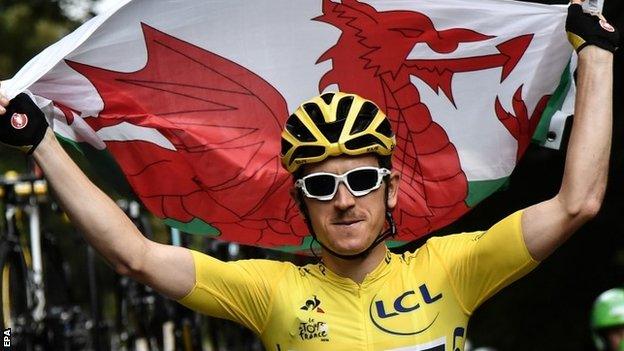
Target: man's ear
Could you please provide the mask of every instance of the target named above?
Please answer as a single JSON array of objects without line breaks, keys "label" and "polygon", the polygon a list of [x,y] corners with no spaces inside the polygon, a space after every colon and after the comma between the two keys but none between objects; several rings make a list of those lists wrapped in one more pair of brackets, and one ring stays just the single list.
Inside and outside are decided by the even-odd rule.
[{"label": "man's ear", "polygon": [[289,189],[289,193],[291,197],[300,208],[301,205],[300,198],[298,194],[298,189],[294,186],[293,186]]},{"label": "man's ear", "polygon": [[398,202],[399,186],[401,177],[399,171],[392,171],[385,185],[388,187],[387,205],[390,210],[394,209]]},{"label": "man's ear", "polygon": [[293,187],[290,188],[289,193],[292,198],[295,202],[305,222],[306,221],[307,223],[307,210],[305,206],[304,200],[301,194],[300,190],[299,190],[293,186]]}]

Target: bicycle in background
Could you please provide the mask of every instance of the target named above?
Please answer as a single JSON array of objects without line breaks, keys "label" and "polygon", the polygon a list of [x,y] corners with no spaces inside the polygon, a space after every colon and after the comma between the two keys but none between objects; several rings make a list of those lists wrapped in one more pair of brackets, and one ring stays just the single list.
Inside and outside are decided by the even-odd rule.
[{"label": "bicycle in background", "polygon": [[[11,328],[12,346],[18,350],[74,350],[91,348],[89,335],[90,321],[78,305],[72,304],[67,268],[53,235],[41,231],[41,223],[40,204],[47,202],[47,182],[33,175],[19,175],[13,171],[0,178],[0,199],[2,206],[2,228],[0,234],[0,261],[1,277],[0,281],[2,329]],[[27,218],[28,230],[23,227]]]}]

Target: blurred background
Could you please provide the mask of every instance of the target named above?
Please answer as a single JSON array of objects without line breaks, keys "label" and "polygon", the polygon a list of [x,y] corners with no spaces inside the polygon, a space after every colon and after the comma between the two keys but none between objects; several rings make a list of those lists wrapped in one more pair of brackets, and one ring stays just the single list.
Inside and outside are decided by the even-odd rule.
[{"label": "blurred background", "polygon": [[[532,273],[504,290],[488,301],[475,313],[469,325],[468,336],[474,347],[488,346],[498,350],[594,350],[589,329],[589,313],[592,303],[599,293],[609,288],[624,285],[624,222],[619,221],[624,213],[624,112],[623,69],[624,49],[616,54],[615,74],[614,133],[612,147],[610,177],[605,201],[599,216],[583,228]],[[0,54],[0,80],[9,78],[33,56],[74,29],[84,21],[114,4],[118,0],[0,0],[0,36],[2,43]],[[436,234],[477,230],[488,227],[507,214],[553,196],[559,188],[565,157],[565,147],[560,152],[532,145],[514,172],[507,187],[484,201],[458,222]],[[53,232],[73,278],[72,297],[84,310],[89,311],[89,291],[85,244],[67,221],[53,209],[44,213],[45,228]],[[203,329],[211,328],[213,341],[209,347],[222,350],[260,348],[250,334],[228,323],[201,319]],[[302,261],[301,258],[258,249],[219,244],[204,238],[182,235],[190,245],[224,258],[267,257]],[[118,283],[112,271],[100,260],[96,260],[97,276],[100,281],[103,321],[112,324],[116,307],[114,288]],[[0,175],[9,170],[26,171],[28,163],[25,157],[15,152],[6,152],[0,146]],[[624,31],[624,2],[620,0],[605,0],[604,14],[611,24]],[[148,223],[157,241],[166,242],[170,240],[169,229],[153,218]],[[411,250],[423,243],[416,242],[394,251]],[[550,4],[565,4],[567,1],[533,1]],[[227,341],[230,339],[251,340],[244,344]],[[92,344],[83,348],[96,349]]]}]

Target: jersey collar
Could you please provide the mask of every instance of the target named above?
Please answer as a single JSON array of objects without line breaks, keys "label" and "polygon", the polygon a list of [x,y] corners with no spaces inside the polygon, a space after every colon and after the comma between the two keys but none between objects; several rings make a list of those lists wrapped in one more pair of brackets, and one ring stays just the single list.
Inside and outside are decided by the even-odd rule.
[{"label": "jersey collar", "polygon": [[328,268],[321,262],[316,265],[320,278],[324,278],[329,280],[339,286],[351,289],[357,289],[366,288],[380,282],[383,282],[385,277],[392,271],[393,263],[398,259],[395,254],[393,254],[386,248],[385,256],[384,257],[374,270],[367,274],[360,285],[349,278],[341,276],[335,273]]}]

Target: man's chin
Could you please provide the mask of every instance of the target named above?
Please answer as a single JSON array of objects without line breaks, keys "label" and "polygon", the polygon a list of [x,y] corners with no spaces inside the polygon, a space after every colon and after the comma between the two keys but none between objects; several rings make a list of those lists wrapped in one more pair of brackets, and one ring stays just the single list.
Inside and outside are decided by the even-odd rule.
[{"label": "man's chin", "polygon": [[370,237],[368,229],[363,221],[349,226],[334,225],[327,231],[322,243],[335,253],[342,255],[355,255],[367,250],[374,240],[374,238]]}]

